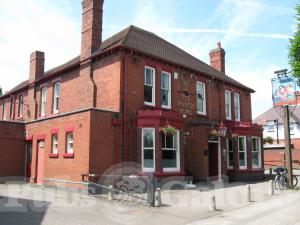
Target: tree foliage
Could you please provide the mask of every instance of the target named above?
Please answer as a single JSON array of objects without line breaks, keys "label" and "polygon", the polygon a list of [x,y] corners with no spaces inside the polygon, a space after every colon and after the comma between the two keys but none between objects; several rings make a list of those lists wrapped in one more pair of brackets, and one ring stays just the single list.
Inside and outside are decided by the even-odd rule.
[{"label": "tree foliage", "polygon": [[296,6],[296,20],[297,24],[296,27],[296,31],[293,36],[290,40],[289,55],[289,62],[293,72],[294,76],[299,78],[300,76],[300,4]]},{"label": "tree foliage", "polygon": [[1,87],[0,88],[0,96],[4,95],[3,94],[3,91]]}]

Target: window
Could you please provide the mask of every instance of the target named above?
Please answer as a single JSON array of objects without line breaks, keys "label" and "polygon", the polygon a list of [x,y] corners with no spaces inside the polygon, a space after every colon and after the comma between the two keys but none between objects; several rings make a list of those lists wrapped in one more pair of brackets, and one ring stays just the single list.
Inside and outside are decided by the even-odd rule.
[{"label": "window", "polygon": [[197,95],[197,113],[199,114],[206,115],[206,96],[205,87],[205,83],[201,82],[199,82],[198,80],[196,89]]},{"label": "window", "polygon": [[162,72],[161,75],[161,103],[162,107],[169,108],[171,108],[171,74],[166,72]]},{"label": "window", "polygon": [[54,154],[58,154],[58,135],[57,134],[53,134],[52,137],[52,144],[51,153]]},{"label": "window", "polygon": [[275,121],[273,120],[269,120],[271,121],[267,121],[267,128],[268,132],[274,132],[275,130],[274,131],[275,125]]},{"label": "window", "polygon": [[14,100],[15,99],[11,98],[10,103],[10,118],[13,119],[14,115]]},{"label": "window", "polygon": [[143,128],[142,131],[142,170],[148,172],[154,172],[155,170],[155,164],[154,160],[155,150],[155,129],[153,128]]},{"label": "window", "polygon": [[41,91],[41,116],[45,116],[46,112],[46,104],[47,92],[47,88],[45,87],[43,87]]},{"label": "window", "polygon": [[66,135],[67,144],[66,153],[69,154],[73,154],[73,132],[68,132]]},{"label": "window", "polygon": [[260,138],[258,137],[252,137],[252,167],[255,168],[260,168],[261,166],[261,149]]},{"label": "window", "polygon": [[238,136],[238,141],[239,157],[239,168],[242,169],[246,169],[247,167],[247,156],[246,141],[246,137],[244,136],[240,136],[239,138]]},{"label": "window", "polygon": [[235,119],[236,121],[240,121],[240,95],[238,93],[234,93],[234,105],[235,115]]},{"label": "window", "polygon": [[155,68],[145,67],[144,78],[144,103],[150,105],[155,105]]},{"label": "window", "polygon": [[19,118],[23,117],[23,95],[19,95],[18,102],[18,116]]},{"label": "window", "polygon": [[179,157],[180,159],[179,152],[179,131],[178,131],[173,135],[167,135],[163,133],[162,136],[162,160],[163,170],[167,172],[170,171],[178,171],[180,170],[179,163]]},{"label": "window", "polygon": [[2,107],[2,118],[3,120],[7,120],[6,111],[6,102],[4,101],[1,103],[3,104]]},{"label": "window", "polygon": [[54,84],[53,101],[53,113],[58,113],[59,111],[59,106],[60,90],[60,84],[61,83],[57,82]]},{"label": "window", "polygon": [[225,108],[226,118],[227,120],[231,120],[231,92],[227,91],[225,91]]},{"label": "window", "polygon": [[228,139],[227,140],[227,165],[228,169],[232,169],[233,167],[233,155],[234,157],[233,148],[233,144],[232,140]]}]

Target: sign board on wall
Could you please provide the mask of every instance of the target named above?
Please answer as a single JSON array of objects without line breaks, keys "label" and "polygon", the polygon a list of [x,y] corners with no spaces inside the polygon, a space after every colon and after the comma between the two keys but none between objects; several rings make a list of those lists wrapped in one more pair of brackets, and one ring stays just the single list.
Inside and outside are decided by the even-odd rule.
[{"label": "sign board on wall", "polygon": [[295,78],[291,76],[283,76],[279,78],[274,78],[271,80],[272,84],[272,92],[273,106],[276,107],[285,105],[289,105],[296,104],[295,89]]}]

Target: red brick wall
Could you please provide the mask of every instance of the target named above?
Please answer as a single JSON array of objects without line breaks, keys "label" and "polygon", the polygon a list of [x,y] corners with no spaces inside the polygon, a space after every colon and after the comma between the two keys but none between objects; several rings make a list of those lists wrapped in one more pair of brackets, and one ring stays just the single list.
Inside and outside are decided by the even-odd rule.
[{"label": "red brick wall", "polygon": [[[279,150],[265,150],[264,153],[264,164],[265,168],[273,167],[278,166],[285,166],[285,150],[283,149]],[[293,164],[292,162],[293,168],[300,168],[300,150],[292,150],[292,156]]]},{"label": "red brick wall", "polygon": [[[28,124],[26,126],[26,130],[29,135],[33,135],[32,166],[32,177],[36,177],[37,155],[37,139],[38,135],[44,134],[46,135],[44,152],[45,150],[44,178],[69,180],[76,181],[81,181],[81,174],[89,172],[89,152],[91,136],[90,135],[90,120],[91,118],[90,111],[80,113],[56,118]],[[63,154],[66,152],[66,128],[73,128],[74,142],[74,158],[64,158]],[[51,151],[51,146],[52,142],[51,137],[51,129],[55,128],[58,129],[58,148],[59,158],[50,158],[49,155]]]},{"label": "red brick wall", "polygon": [[0,162],[0,177],[7,176],[25,176],[25,152],[26,148],[25,147],[24,124],[20,123],[16,123],[0,121],[0,155],[1,153]]}]

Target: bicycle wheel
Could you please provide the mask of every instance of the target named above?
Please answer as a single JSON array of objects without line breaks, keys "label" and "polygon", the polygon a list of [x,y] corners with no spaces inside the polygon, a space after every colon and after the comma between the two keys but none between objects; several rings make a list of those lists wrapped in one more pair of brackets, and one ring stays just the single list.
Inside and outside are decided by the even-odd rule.
[{"label": "bicycle wheel", "polygon": [[274,187],[275,189],[279,189],[279,177],[277,174],[274,180]]},{"label": "bicycle wheel", "polygon": [[282,191],[285,187],[286,189],[287,184],[286,186],[286,181],[285,177],[281,176],[282,177],[279,177],[278,185],[280,190]]},{"label": "bicycle wheel", "polygon": [[292,187],[295,188],[298,184],[298,180],[296,176],[294,174],[293,176],[292,180],[293,178],[292,183]]}]

